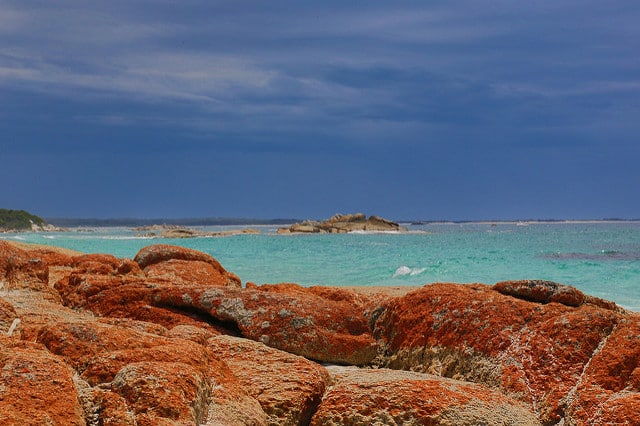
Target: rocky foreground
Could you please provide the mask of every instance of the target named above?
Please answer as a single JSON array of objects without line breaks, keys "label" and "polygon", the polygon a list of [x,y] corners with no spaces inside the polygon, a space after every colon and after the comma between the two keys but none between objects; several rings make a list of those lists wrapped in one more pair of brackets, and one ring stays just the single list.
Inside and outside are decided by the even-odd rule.
[{"label": "rocky foreground", "polygon": [[432,284],[398,297],[381,294],[366,295],[344,289],[283,284],[241,287],[240,279],[207,254],[175,246],[155,245],[142,249],[133,260],[104,255],[73,255],[42,248],[25,249],[0,241],[0,425],[537,425],[640,424],[640,314],[625,311],[608,302],[585,295],[574,288],[543,281],[516,281],[489,285]]}]

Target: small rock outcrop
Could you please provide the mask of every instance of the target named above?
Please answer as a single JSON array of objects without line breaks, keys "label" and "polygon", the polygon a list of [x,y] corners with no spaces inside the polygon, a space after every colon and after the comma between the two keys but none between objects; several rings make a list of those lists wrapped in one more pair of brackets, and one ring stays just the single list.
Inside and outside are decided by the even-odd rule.
[{"label": "small rock outcrop", "polygon": [[221,231],[206,231],[185,227],[173,225],[152,225],[150,226],[146,226],[134,228],[134,231],[138,231],[135,236],[155,238],[176,239],[206,237],[221,237],[237,235],[256,234],[260,234],[260,230],[251,228],[234,229]]},{"label": "small rock outcrop", "polygon": [[358,231],[369,232],[406,232],[407,228],[401,227],[398,223],[376,216],[371,216],[367,218],[365,214],[359,213],[346,215],[338,214],[324,221],[306,221],[294,224],[287,228],[282,228],[278,229],[278,233],[282,234],[291,233],[345,233]]},{"label": "small rock outcrop", "polygon": [[332,287],[303,287],[291,283],[241,287],[239,279],[204,252],[160,244],[142,249],[133,260],[98,254],[82,255],[38,248],[26,248],[0,241],[0,424],[7,425],[263,425],[419,424],[442,425],[543,425],[640,424],[640,314],[628,312],[607,301],[588,296],[574,288],[547,281],[511,281],[490,285],[442,283],[427,285],[402,295],[366,294]]}]

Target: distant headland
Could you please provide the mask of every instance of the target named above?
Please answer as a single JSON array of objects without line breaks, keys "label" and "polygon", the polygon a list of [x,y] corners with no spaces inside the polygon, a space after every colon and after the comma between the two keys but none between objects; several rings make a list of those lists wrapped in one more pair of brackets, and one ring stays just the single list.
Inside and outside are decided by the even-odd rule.
[{"label": "distant headland", "polygon": [[0,231],[8,232],[13,231],[47,231],[55,229],[51,225],[47,224],[45,220],[24,210],[0,209]]}]

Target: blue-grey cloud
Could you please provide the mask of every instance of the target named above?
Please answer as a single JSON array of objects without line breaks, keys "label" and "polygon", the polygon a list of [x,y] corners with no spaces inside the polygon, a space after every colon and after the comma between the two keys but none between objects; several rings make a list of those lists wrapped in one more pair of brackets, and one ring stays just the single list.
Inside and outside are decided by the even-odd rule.
[{"label": "blue-grey cloud", "polygon": [[[638,50],[640,5],[630,0],[611,4],[595,1],[537,2],[527,4],[503,0],[487,4],[469,0],[424,2],[324,2],[312,5],[290,1],[249,4],[227,1],[117,1],[106,2],[9,0],[0,4],[0,108],[1,153],[23,162],[27,153],[40,152],[54,159],[58,151],[82,161],[81,154],[106,156],[113,150],[139,160],[151,149],[183,158],[214,158],[217,151],[233,164],[241,158],[250,165],[248,173],[263,176],[264,185],[293,185],[279,176],[285,163],[308,181],[327,178],[313,162],[322,159],[337,177],[364,185],[364,175],[380,189],[392,182],[414,193],[427,186],[426,194],[450,200],[451,211],[459,212],[466,197],[477,205],[493,186],[504,199],[523,197],[562,203],[555,214],[568,212],[567,190],[550,189],[550,182],[572,182],[575,202],[588,199],[588,185],[603,181],[622,189],[640,175],[630,164],[640,159],[636,136],[640,130],[640,54]],[[630,215],[640,206],[599,188],[611,206]],[[333,192],[337,205],[356,198],[354,190]],[[598,168],[599,180],[593,178],[594,158],[605,158],[611,168]],[[287,157],[273,168],[263,165],[275,155]],[[449,182],[442,190],[426,183],[436,178]],[[462,195],[457,201],[446,195],[447,189]],[[149,164],[138,173],[157,174]],[[387,190],[368,196],[371,203]],[[414,210],[429,210],[426,201]],[[313,210],[312,199],[303,200]],[[242,187],[249,191],[251,178]]]}]

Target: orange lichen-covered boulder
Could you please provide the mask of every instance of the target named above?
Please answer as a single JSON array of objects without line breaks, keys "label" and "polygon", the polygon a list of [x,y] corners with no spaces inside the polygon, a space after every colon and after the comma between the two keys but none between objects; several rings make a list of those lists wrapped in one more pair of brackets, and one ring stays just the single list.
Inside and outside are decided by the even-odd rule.
[{"label": "orange lichen-covered boulder", "polygon": [[73,379],[73,370],[59,357],[50,353],[40,345],[15,340],[5,337],[0,337],[0,425],[70,425],[85,426],[84,412],[78,397],[78,391]]},{"label": "orange lichen-covered boulder", "polygon": [[588,304],[606,309],[624,313],[624,310],[619,307],[613,302],[609,301],[585,294],[574,287],[561,284],[552,281],[542,280],[519,280],[515,281],[505,281],[496,283],[493,287],[493,289],[503,294],[530,301],[544,304],[554,302],[570,306],[577,307],[584,304]]},{"label": "orange lichen-covered boulder", "polygon": [[39,269],[45,266],[58,265],[70,265],[72,262],[72,257],[67,253],[63,253],[64,249],[54,248],[49,248],[42,246],[32,246],[25,244],[18,245],[5,241],[0,240],[0,267],[6,272],[6,266],[16,266],[26,271]]},{"label": "orange lichen-covered boulder", "polygon": [[193,341],[174,336],[167,330],[154,324],[120,319],[116,320],[105,319],[98,321],[90,321],[53,324],[44,328],[37,338],[52,352],[58,354],[79,374],[79,379],[87,388],[83,391],[85,410],[103,424],[176,424],[181,421],[187,424],[248,424],[261,425],[266,424],[266,417],[257,400],[249,396],[222,358],[208,347]]},{"label": "orange lichen-covered boulder", "polygon": [[224,360],[249,395],[258,400],[267,417],[267,423],[275,425],[285,424],[290,425],[307,424],[315,411],[329,382],[329,377],[325,368],[304,358],[268,347],[261,343],[229,336],[215,336],[208,340],[209,348]]},{"label": "orange lichen-covered boulder", "polygon": [[145,268],[145,274],[150,278],[169,281],[176,285],[190,285],[192,284],[218,286],[227,286],[240,287],[240,280],[230,280],[231,274],[223,274],[209,263],[201,261],[192,261],[171,259],[167,261],[153,264]]},{"label": "orange lichen-covered boulder", "polygon": [[199,251],[177,246],[159,244],[146,247],[140,250],[134,259],[149,277],[166,279],[180,284],[191,283],[206,285],[240,287],[241,283],[239,278],[234,274],[226,271],[218,261],[208,254]]},{"label": "orange lichen-covered boulder", "polygon": [[586,368],[579,384],[575,390],[566,397],[568,424],[582,425],[603,424],[636,425],[640,423],[640,314],[631,314],[620,322],[620,323],[607,339],[603,346],[596,352]]},{"label": "orange lichen-covered boulder", "polygon": [[315,360],[360,365],[370,363],[377,354],[378,345],[371,335],[368,319],[360,306],[351,302],[328,299],[298,285],[288,284],[243,289],[206,287],[182,289],[174,287],[151,288],[151,300],[154,305],[207,314],[215,321],[222,322],[237,330],[243,337],[262,342],[269,346]]},{"label": "orange lichen-covered boulder", "polygon": [[40,289],[47,283],[49,267],[57,265],[70,265],[73,259],[68,255],[56,250],[49,250],[45,248],[36,248],[29,250],[25,250],[15,245],[5,241],[0,241],[0,280],[3,288],[25,288],[32,287]]},{"label": "orange lichen-covered boulder", "polygon": [[209,409],[211,388],[210,383],[204,373],[198,369],[188,364],[171,362],[146,361],[128,364],[121,369],[111,383],[111,389],[125,398],[128,404],[145,423],[155,424],[154,419],[160,418],[183,421],[198,425],[206,421]]},{"label": "orange lichen-covered boulder", "polygon": [[156,323],[171,328],[177,325],[191,325],[201,327],[216,333],[225,332],[222,328],[208,322],[194,313],[178,312],[169,308],[153,306],[151,296],[153,288],[175,286],[167,281],[156,281],[135,275],[109,275],[73,272],[55,283],[55,288],[59,293],[65,305],[75,309],[84,309],[103,316],[127,318]]},{"label": "orange lichen-covered boulder", "polygon": [[[86,321],[81,323],[75,322],[53,324],[43,328],[38,338],[50,351],[63,357],[91,385],[110,382],[119,370],[129,363],[148,361],[180,362],[189,364],[206,370],[211,357],[204,347],[188,340],[171,338],[141,330],[138,322],[131,321],[127,324],[118,325],[108,322]],[[147,328],[163,335],[167,332],[165,328],[154,326],[155,330]]]},{"label": "orange lichen-covered boulder", "polygon": [[584,293],[573,287],[556,283],[551,281],[537,280],[521,280],[517,281],[508,281],[500,282],[494,285],[493,289],[501,293],[534,302],[543,303],[557,302],[569,306],[577,307],[584,303],[585,299]]},{"label": "orange lichen-covered boulder", "polygon": [[[155,322],[171,328],[178,325],[200,326],[212,332],[244,336],[282,350],[317,360],[361,365],[369,363],[377,354],[377,344],[372,337],[369,323],[374,304],[365,296],[344,290],[309,289],[293,284],[254,286],[244,289],[235,287],[201,284],[177,285],[170,281],[157,278],[143,278],[133,275],[111,275],[72,273],[68,278],[58,281],[55,285],[66,305],[75,308],[87,309],[104,316],[124,317]],[[142,257],[141,265],[156,265],[149,259],[158,259],[162,263],[166,257]],[[196,254],[186,251],[187,257],[199,258]],[[203,264],[195,260],[188,261]]]},{"label": "orange lichen-covered boulder", "polygon": [[142,271],[137,263],[129,259],[120,259],[112,255],[100,254],[87,254],[72,257],[72,262],[75,272],[99,274],[117,274],[121,275],[130,274],[141,276],[143,275]]},{"label": "orange lichen-covered boulder", "polygon": [[564,416],[565,403],[564,399],[579,381],[585,367],[601,343],[621,319],[619,312],[588,305],[572,307],[557,303],[540,304],[505,295],[485,285],[436,284],[427,286],[386,303],[375,325],[375,334],[386,344],[386,367],[417,370],[484,384],[503,391],[509,395],[531,404],[543,422],[557,422]]},{"label": "orange lichen-covered boulder", "polygon": [[[276,348],[317,360],[361,365],[369,363],[377,354],[377,344],[372,337],[369,321],[375,304],[365,296],[347,290],[315,288],[309,289],[293,284],[254,286],[244,289],[236,287],[235,276],[225,271],[216,260],[207,254],[184,248],[164,245],[154,245],[141,250],[135,260],[148,276],[142,277],[137,274],[112,273],[118,264],[114,259],[86,256],[77,265],[90,265],[99,261],[106,267],[76,270],[56,282],[55,286],[66,305],[76,309],[87,309],[104,316],[123,317],[155,322],[171,328],[178,325],[198,326],[217,333],[241,335]],[[206,277],[212,269],[218,274],[213,283]],[[177,275],[176,279],[168,279],[169,275]],[[185,273],[176,273],[184,269]]]},{"label": "orange lichen-covered boulder", "polygon": [[151,362],[151,361],[188,364],[195,368],[202,369],[203,374],[207,369],[210,363],[210,355],[201,345],[179,339],[170,339],[167,343],[149,348],[123,349],[99,354],[89,360],[82,374],[82,378],[92,385],[97,385],[101,383],[111,382],[121,369],[129,364],[139,362]]},{"label": "orange lichen-covered boulder", "polygon": [[421,373],[382,369],[359,369],[351,367],[328,367],[335,383],[328,391],[310,425],[402,425],[406,424],[425,425],[518,425],[527,426],[539,424],[535,415],[521,403],[482,385],[458,381]]}]

